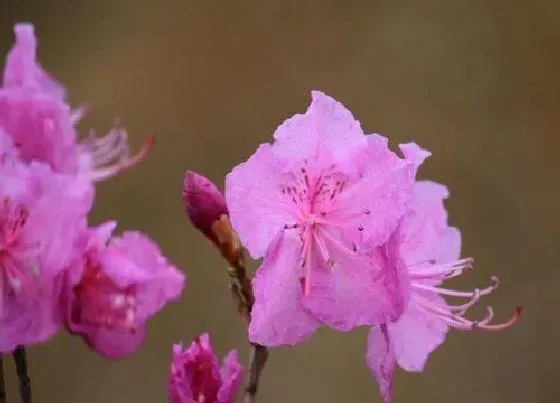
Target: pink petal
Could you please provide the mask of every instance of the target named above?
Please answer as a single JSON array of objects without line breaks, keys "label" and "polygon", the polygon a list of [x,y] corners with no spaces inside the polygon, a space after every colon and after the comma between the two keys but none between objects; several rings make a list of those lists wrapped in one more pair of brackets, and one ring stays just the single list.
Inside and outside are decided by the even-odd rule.
[{"label": "pink petal", "polygon": [[286,204],[282,197],[281,186],[285,164],[273,153],[272,148],[268,143],[260,146],[254,154],[245,162],[235,167],[228,175],[226,179],[226,199],[232,223],[244,245],[255,259],[262,257],[277,233],[285,224],[293,221],[294,213],[294,207]]},{"label": "pink petal", "polygon": [[441,243],[438,258],[437,256],[437,261],[442,263],[446,263],[453,262],[459,259],[461,254],[461,234],[458,228],[452,227],[447,227],[441,235]]},{"label": "pink petal", "polygon": [[390,403],[392,396],[392,386],[395,369],[395,354],[392,340],[386,325],[380,325],[371,328],[368,337],[368,341],[366,357],[367,363],[378,382],[382,399],[386,403]]},{"label": "pink petal", "polygon": [[412,187],[415,179],[416,167],[411,161],[401,159],[387,148],[387,140],[379,135],[367,136],[368,144],[367,156],[357,162],[364,165],[362,179],[357,181],[335,199],[332,210],[329,214],[329,218],[345,226],[354,228],[363,227],[363,238],[373,245],[379,245],[385,242],[395,229],[403,215],[408,211],[412,192]]},{"label": "pink petal", "polygon": [[[445,263],[439,260],[441,254],[445,254],[449,257],[459,253],[460,243],[456,244],[456,234],[448,230],[447,223],[447,213],[443,203],[450,193],[445,186],[429,181],[418,181],[414,186],[410,212],[404,217],[400,225],[398,235],[398,246],[400,255],[407,265],[412,266],[430,260],[435,260],[439,263]],[[450,237],[448,241],[454,244],[442,245],[442,237]],[[448,262],[458,259],[458,255],[455,259],[448,259],[444,262]],[[452,247],[451,251],[446,252],[442,250]]]},{"label": "pink petal", "polygon": [[224,359],[221,371],[221,376],[222,384],[218,392],[217,399],[217,403],[233,403],[237,395],[239,387],[242,381],[243,369],[238,359],[237,351],[233,350],[228,353]]},{"label": "pink petal", "polygon": [[294,345],[309,338],[321,324],[301,306],[302,291],[300,283],[301,274],[301,268],[298,263],[301,259],[301,242],[297,236],[287,231],[280,231],[267,251],[262,265],[258,270],[254,279],[253,284],[256,301],[252,313],[252,317],[249,329],[249,338],[251,342],[267,346]]},{"label": "pink petal", "polygon": [[78,169],[78,151],[75,131],[70,120],[70,110],[68,106],[56,98],[28,93],[18,89],[10,89],[2,88],[0,92],[0,125],[13,139],[14,143],[18,144],[21,157],[25,162],[38,161],[46,163],[52,167],[54,171],[75,174]]},{"label": "pink petal", "polygon": [[[408,371],[418,372],[422,371],[430,353],[435,350],[438,346],[444,342],[448,328],[444,322],[434,315],[432,315],[416,306],[412,300],[405,312],[397,322],[388,325],[391,337],[393,341],[395,354],[398,364],[404,369]],[[446,306],[444,299],[436,294],[430,293],[426,293],[421,295],[439,305]]]},{"label": "pink petal", "polygon": [[42,298],[21,298],[21,296],[5,295],[3,297],[2,306],[0,306],[0,324],[1,328],[0,337],[0,354],[13,352],[18,345],[29,345],[38,344],[46,341],[56,334],[60,327],[60,322],[56,313],[56,302],[52,286],[52,281],[47,280],[43,280],[41,286],[41,290],[44,294]]},{"label": "pink petal", "polygon": [[37,43],[34,32],[34,26],[31,24],[16,24],[14,28],[14,32],[16,36],[16,42],[8,54],[4,71],[3,86],[6,88],[21,88],[46,93],[60,99],[65,99],[65,89],[44,71],[36,59]]},{"label": "pink petal", "polygon": [[311,289],[309,295],[303,298],[303,306],[322,322],[338,331],[348,331],[359,326],[382,323],[393,318],[397,318],[402,312],[404,303],[399,274],[392,266],[386,265],[384,258],[378,254],[360,255],[326,240],[325,244],[329,249],[332,267],[316,253],[315,265],[311,273]]},{"label": "pink petal", "polygon": [[125,330],[100,328],[91,328],[88,333],[83,335],[84,340],[92,349],[105,358],[115,360],[120,359],[137,351],[143,343],[145,332],[145,325],[140,325],[134,333]]},{"label": "pink petal", "polygon": [[399,145],[401,151],[407,160],[414,162],[415,167],[420,167],[427,157],[431,156],[431,153],[423,149],[413,142],[408,143]]},{"label": "pink petal", "polygon": [[274,133],[274,150],[277,154],[291,159],[301,161],[306,159],[315,164],[324,152],[331,156],[329,163],[335,163],[346,160],[360,150],[366,147],[366,141],[359,123],[345,106],[321,92],[312,90],[312,102],[305,114],[297,114],[284,122]]}]

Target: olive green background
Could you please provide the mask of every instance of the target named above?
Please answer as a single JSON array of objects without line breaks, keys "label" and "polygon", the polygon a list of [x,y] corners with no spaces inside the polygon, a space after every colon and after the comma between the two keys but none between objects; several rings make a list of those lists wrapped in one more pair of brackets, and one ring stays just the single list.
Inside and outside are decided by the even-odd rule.
[{"label": "olive green background", "polygon": [[[189,275],[184,297],[152,320],[145,345],[136,355],[120,362],[107,362],[89,351],[79,340],[62,334],[47,344],[30,349],[35,403],[153,403],[166,401],[166,381],[172,343],[209,331],[220,356],[235,346],[246,357],[245,330],[230,300],[224,264],[184,217],[180,195],[183,170],[195,169],[221,184],[229,169],[249,156],[259,143],[270,141],[275,127],[292,114],[306,110],[312,89],[321,89],[349,106],[367,132],[379,132],[390,138],[393,145],[413,139],[434,153],[420,174],[449,185],[452,196],[448,203],[451,223],[463,229],[464,254],[476,257],[476,271],[455,283],[459,288],[485,284],[492,273],[500,277],[503,285],[490,299],[499,318],[507,318],[517,303],[525,306],[525,316],[516,327],[500,333],[452,332],[445,345],[431,356],[424,374],[397,373],[394,402],[467,403],[560,403],[559,259],[559,213],[560,1],[483,0],[385,1],[248,1],[127,0],[3,2],[0,16],[0,50],[3,55],[12,41],[12,24],[18,20],[36,23],[42,65],[68,86],[73,106],[89,100],[95,108],[80,127],[107,130],[114,116],[120,116],[128,127],[132,144],[138,148],[147,134],[157,135],[155,149],[141,166],[99,186],[92,224],[111,218],[118,219],[121,230],[135,228],[146,232],[159,242],[165,254]],[[302,346],[273,351],[262,380],[259,403],[310,402],[377,402],[379,392],[364,362],[365,329],[344,335],[324,330]],[[18,402],[15,378],[9,375],[10,402]],[[484,302],[475,313],[483,314]]]}]

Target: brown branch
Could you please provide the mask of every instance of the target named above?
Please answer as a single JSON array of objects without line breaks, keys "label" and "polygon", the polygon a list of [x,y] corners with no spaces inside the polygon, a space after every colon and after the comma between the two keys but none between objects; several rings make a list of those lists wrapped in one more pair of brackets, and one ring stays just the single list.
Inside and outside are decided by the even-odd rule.
[{"label": "brown branch", "polygon": [[0,356],[0,403],[6,403],[6,398],[5,383],[4,379],[3,362],[3,358],[1,353]]},{"label": "brown branch", "polygon": [[[229,220],[228,216],[224,214],[212,225],[213,241],[215,245],[220,251],[223,257],[229,263],[228,272],[230,279],[230,290],[237,305],[237,310],[248,327],[251,317],[251,311],[255,300],[253,294],[251,281],[248,275],[242,246],[237,234],[233,229]],[[264,346],[251,343],[249,363],[244,399],[244,403],[255,403],[260,377],[268,357],[268,349]]]},{"label": "brown branch", "polygon": [[31,381],[28,370],[28,366],[27,362],[26,351],[23,346],[18,346],[12,354],[16,365],[16,370],[19,381],[21,401],[23,403],[32,403],[31,390]]}]

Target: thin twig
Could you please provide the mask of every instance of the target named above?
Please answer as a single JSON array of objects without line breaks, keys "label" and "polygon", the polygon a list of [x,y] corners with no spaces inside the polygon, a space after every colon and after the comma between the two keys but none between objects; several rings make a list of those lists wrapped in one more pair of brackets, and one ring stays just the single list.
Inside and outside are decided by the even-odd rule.
[{"label": "thin twig", "polygon": [[26,353],[24,346],[18,346],[13,353],[13,357],[16,365],[16,371],[19,381],[21,401],[23,403],[32,403],[31,390],[31,382],[30,377],[28,371]]},{"label": "thin twig", "polygon": [[0,403],[6,403],[6,398],[5,383],[4,379],[3,362],[3,358],[1,354],[0,355]]},{"label": "thin twig", "polygon": [[[251,312],[255,300],[253,293],[251,281],[248,275],[242,246],[236,233],[233,229],[227,215],[223,215],[212,225],[212,231],[215,236],[215,244],[229,265],[228,272],[231,282],[229,287],[233,297],[236,302],[238,311],[246,324],[250,324]],[[255,403],[260,377],[268,357],[268,349],[264,346],[251,343],[248,374],[245,388],[244,403]]]}]

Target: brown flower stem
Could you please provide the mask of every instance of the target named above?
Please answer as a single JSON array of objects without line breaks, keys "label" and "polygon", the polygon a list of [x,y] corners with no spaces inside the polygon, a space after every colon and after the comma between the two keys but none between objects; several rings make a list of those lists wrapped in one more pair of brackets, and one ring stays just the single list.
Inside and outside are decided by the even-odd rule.
[{"label": "brown flower stem", "polygon": [[15,362],[16,367],[16,371],[19,381],[21,401],[23,403],[32,403],[31,390],[31,382],[30,377],[28,371],[26,353],[24,346],[18,346],[12,354]]},{"label": "brown flower stem", "polygon": [[5,383],[4,379],[3,362],[3,358],[1,354],[0,355],[0,403],[6,403],[6,398]]},{"label": "brown flower stem", "polygon": [[[255,300],[253,293],[251,281],[247,273],[243,249],[239,239],[236,233],[233,229],[227,215],[223,215],[212,225],[212,232],[214,236],[214,243],[221,253],[224,258],[229,264],[228,271],[231,281],[230,286],[230,290],[237,305],[237,309],[247,326],[250,322],[251,316],[251,311]],[[244,398],[244,403],[255,403],[260,377],[268,357],[268,349],[264,346],[251,343],[249,365]]]}]

